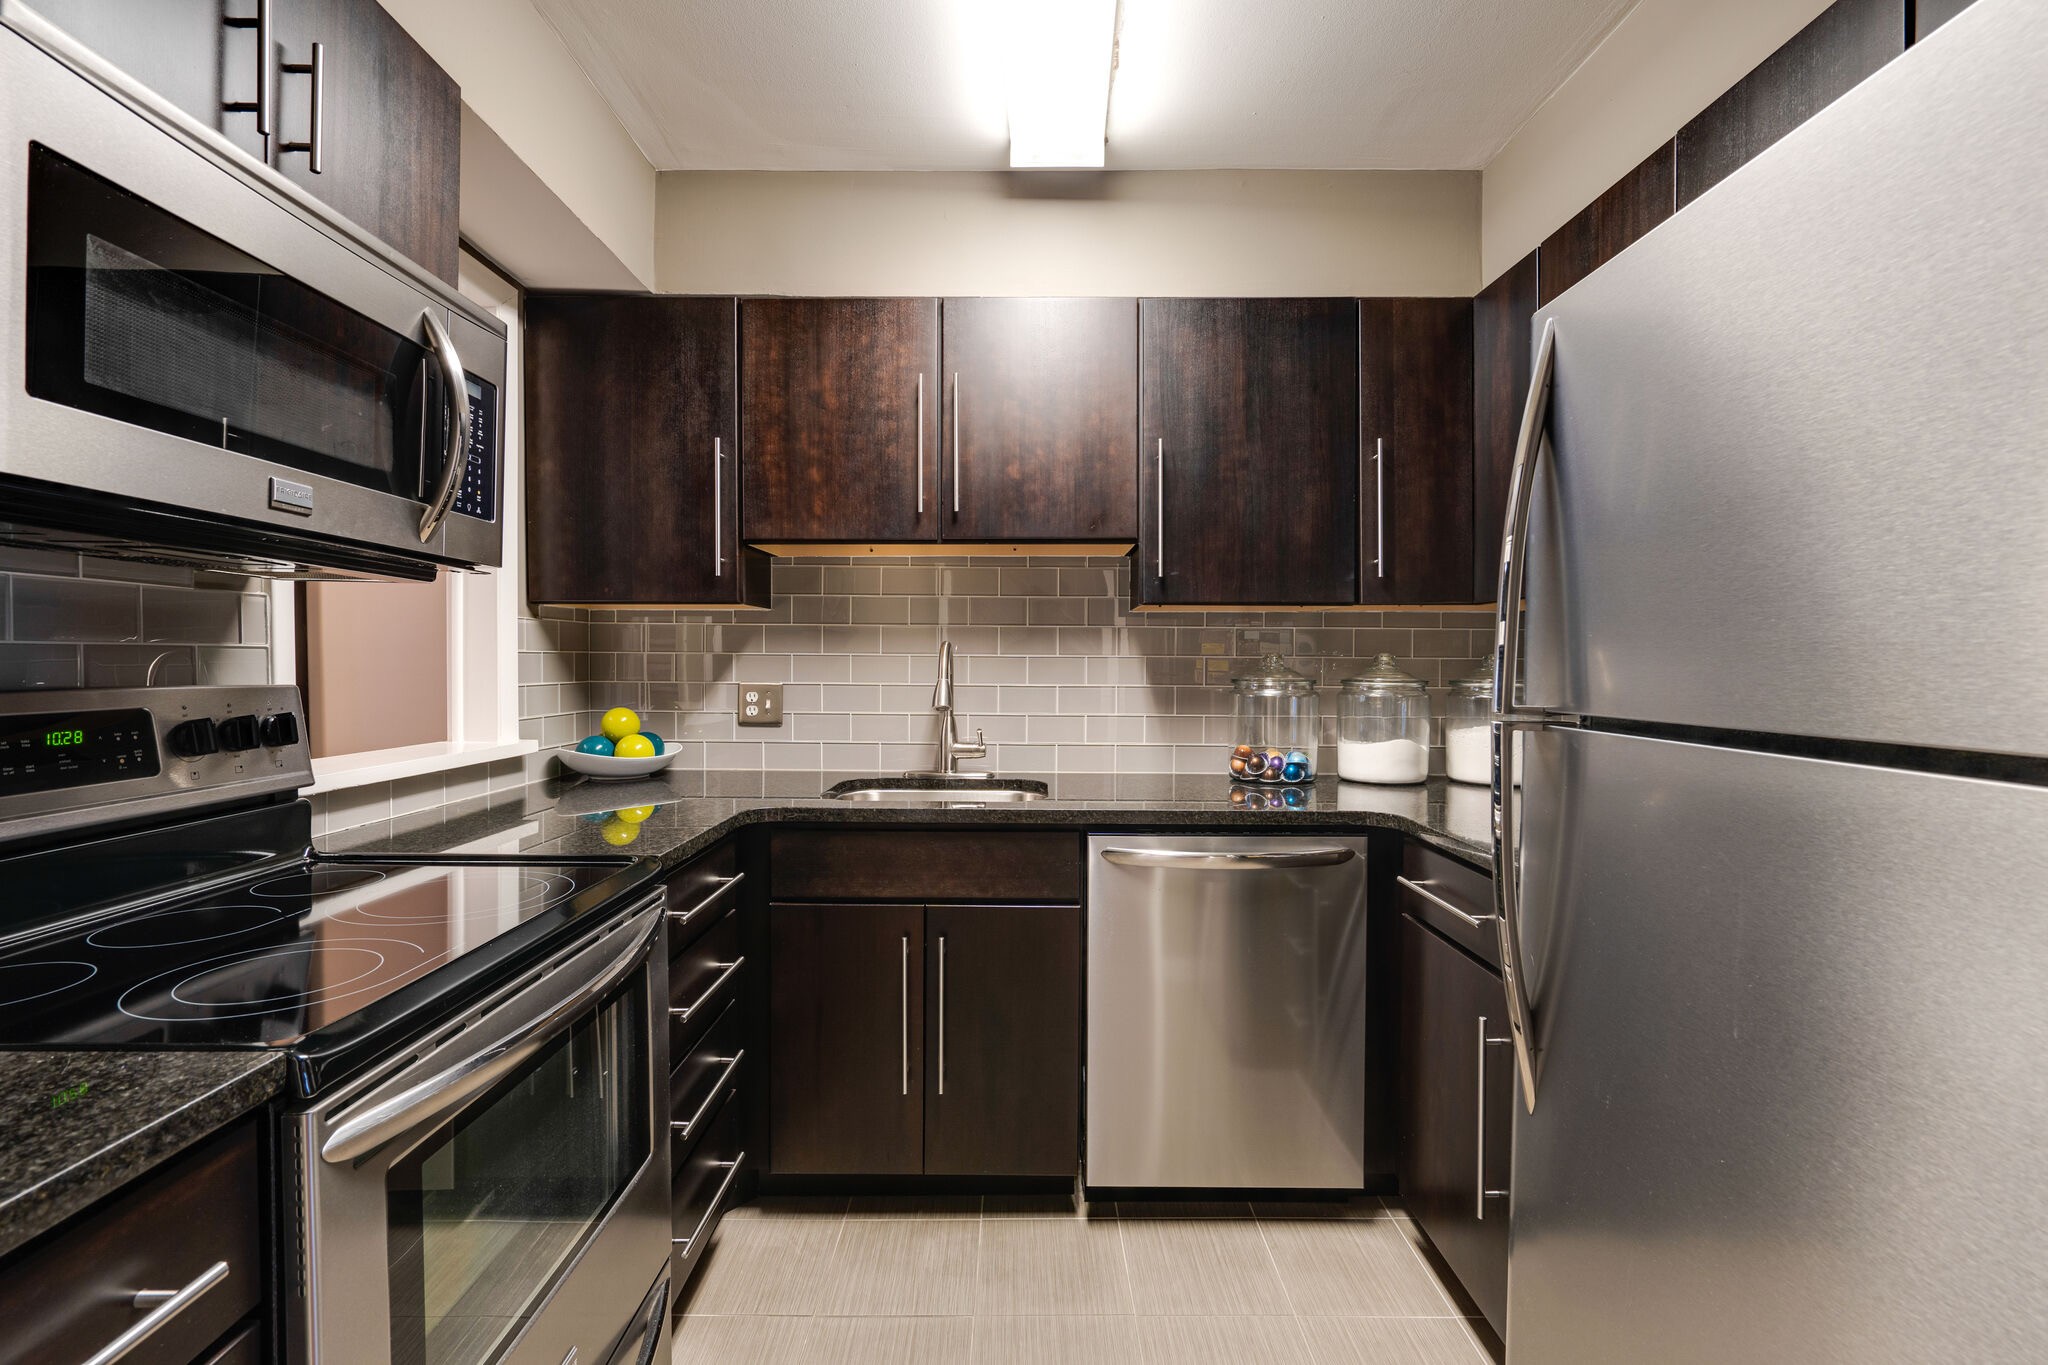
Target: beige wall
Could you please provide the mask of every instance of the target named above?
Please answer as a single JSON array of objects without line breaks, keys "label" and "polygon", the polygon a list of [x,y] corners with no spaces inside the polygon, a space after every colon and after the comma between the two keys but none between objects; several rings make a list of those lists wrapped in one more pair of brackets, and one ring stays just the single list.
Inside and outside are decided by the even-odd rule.
[{"label": "beige wall", "polygon": [[1497,154],[1483,172],[1481,282],[1490,282],[1676,132],[1683,125],[1828,6],[1828,0],[1642,0]]},{"label": "beige wall", "polygon": [[[547,205],[521,199],[519,192],[543,187],[642,285],[654,284],[655,171],[551,28],[527,0],[379,0],[460,86],[466,112],[481,120],[533,177],[526,185],[509,161],[493,196],[479,199],[466,175],[462,225],[465,235],[490,252],[492,236],[531,227],[521,219],[525,213],[555,214]],[[476,154],[465,118],[465,160]],[[526,279],[527,284],[569,283],[550,279]],[[572,229],[561,234],[564,245],[574,241]]]},{"label": "beige wall", "polygon": [[1073,177],[989,173],[672,172],[659,176],[656,274],[661,292],[817,295],[1470,295],[1478,286],[1479,175],[1475,172],[1116,172]]}]

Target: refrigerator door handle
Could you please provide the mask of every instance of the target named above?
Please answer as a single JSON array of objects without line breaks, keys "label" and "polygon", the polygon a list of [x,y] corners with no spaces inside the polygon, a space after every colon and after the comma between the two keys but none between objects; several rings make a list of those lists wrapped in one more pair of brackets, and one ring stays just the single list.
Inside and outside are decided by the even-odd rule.
[{"label": "refrigerator door handle", "polygon": [[1557,723],[1544,718],[1495,717],[1491,728],[1494,754],[1493,827],[1495,926],[1500,955],[1507,1019],[1526,1110],[1534,1114],[1540,1068],[1524,968],[1519,887],[1519,852],[1515,840],[1521,814],[1516,793],[1515,738],[1518,731],[1543,729]]},{"label": "refrigerator door handle", "polygon": [[1493,708],[1496,717],[1514,710],[1521,660],[1520,642],[1526,543],[1536,468],[1549,444],[1547,424],[1554,369],[1554,342],[1555,319],[1546,319],[1532,370],[1532,378],[1513,462],[1498,570]]}]

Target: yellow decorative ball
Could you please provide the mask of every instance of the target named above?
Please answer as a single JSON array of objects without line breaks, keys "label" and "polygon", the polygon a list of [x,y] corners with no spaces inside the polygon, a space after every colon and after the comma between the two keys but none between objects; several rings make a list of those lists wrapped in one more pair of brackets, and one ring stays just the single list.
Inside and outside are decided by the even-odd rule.
[{"label": "yellow decorative ball", "polygon": [[656,751],[651,741],[644,735],[637,733],[630,733],[616,739],[614,755],[619,758],[642,758],[655,756]]},{"label": "yellow decorative ball", "polygon": [[637,734],[640,729],[640,719],[634,711],[626,707],[613,707],[603,715],[600,728],[603,734],[616,742],[622,738]]},{"label": "yellow decorative ball", "polygon": [[623,847],[637,840],[640,834],[640,828],[638,824],[614,817],[600,828],[600,834],[607,844],[617,847]]},{"label": "yellow decorative ball", "polygon": [[616,819],[637,825],[650,818],[657,808],[652,805],[641,805],[632,807],[621,808],[615,812]]}]

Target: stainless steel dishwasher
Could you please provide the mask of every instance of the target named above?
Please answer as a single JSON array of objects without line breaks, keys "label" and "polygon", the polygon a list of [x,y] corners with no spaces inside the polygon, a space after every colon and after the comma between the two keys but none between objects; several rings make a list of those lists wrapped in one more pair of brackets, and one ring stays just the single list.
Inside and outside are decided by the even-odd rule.
[{"label": "stainless steel dishwasher", "polygon": [[1091,1188],[1266,1189],[1354,1189],[1363,1183],[1366,995],[1366,841],[1361,837],[1089,837],[1086,1182]]}]

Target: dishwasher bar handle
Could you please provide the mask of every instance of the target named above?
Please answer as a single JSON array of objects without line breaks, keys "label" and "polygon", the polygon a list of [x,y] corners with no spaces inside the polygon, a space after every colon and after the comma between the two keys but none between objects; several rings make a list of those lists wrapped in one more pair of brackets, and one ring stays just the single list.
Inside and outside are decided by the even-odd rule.
[{"label": "dishwasher bar handle", "polygon": [[1167,849],[1104,848],[1099,856],[1113,865],[1164,870],[1188,870],[1242,872],[1279,871],[1336,866],[1350,861],[1357,855],[1354,849],[1342,847],[1321,847],[1308,849],[1274,852],[1207,852]]}]

